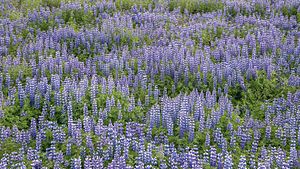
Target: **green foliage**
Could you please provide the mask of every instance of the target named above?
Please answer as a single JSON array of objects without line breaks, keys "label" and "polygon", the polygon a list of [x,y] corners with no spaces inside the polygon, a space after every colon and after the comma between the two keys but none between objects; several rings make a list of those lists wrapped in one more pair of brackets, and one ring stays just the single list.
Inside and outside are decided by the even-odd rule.
[{"label": "green foliage", "polygon": [[59,8],[61,3],[61,0],[42,0],[42,2],[41,2],[43,6],[50,7],[50,9],[55,8]]},{"label": "green foliage", "polygon": [[211,41],[211,37],[208,30],[204,30],[202,33],[203,44],[206,45],[210,45]]},{"label": "green foliage", "polygon": [[273,75],[270,80],[268,80],[265,74],[265,72],[259,72],[258,74],[258,78],[256,79],[252,79],[246,83],[246,88],[248,89],[244,92],[240,86],[236,86],[235,88],[231,88],[229,92],[229,95],[233,96],[232,99],[232,103],[236,106],[250,110],[252,115],[254,118],[262,120],[264,116],[263,110],[260,109],[262,104],[264,104],[266,100],[273,100],[274,98],[278,98],[284,96],[286,96],[288,92],[293,92],[297,90],[294,87],[282,86],[276,77],[276,75]]},{"label": "green foliage", "polygon": [[[20,108],[18,99],[16,99],[16,105],[14,106],[10,106],[6,107],[3,109],[4,113],[4,117],[0,119],[0,125],[7,126],[11,127],[15,125],[16,126],[20,129],[28,129],[30,125],[30,122],[32,117],[37,118],[41,113],[41,111],[33,108],[34,107],[31,107],[29,103],[29,99],[25,99],[24,106],[22,109],[21,106]],[[28,115],[24,116],[20,115],[23,113],[25,113]],[[15,96],[16,98],[18,97],[16,96]]]},{"label": "green foliage", "polygon": [[50,20],[44,20],[40,21],[32,22],[29,23],[30,27],[34,28],[34,30],[47,31],[51,28],[56,27],[56,25],[57,25],[53,19],[48,19]]},{"label": "green foliage", "polygon": [[19,77],[21,77],[24,83],[26,77],[31,77],[32,71],[31,67],[30,67],[23,65],[17,65],[12,67],[8,70],[8,74],[9,73],[11,78],[15,80]]},{"label": "green foliage", "polygon": [[61,3],[66,1],[68,0],[12,0],[12,2],[16,7],[21,8],[25,10],[27,11],[25,12],[35,9],[37,9],[42,6],[45,7],[49,7],[51,9],[55,8],[59,8]]},{"label": "green foliage", "polygon": [[[217,28],[212,28],[204,29],[202,32],[202,37],[203,45],[211,45],[212,42],[215,41],[216,38],[221,38],[221,37],[223,33],[224,29],[220,27],[215,27]],[[196,42],[196,46],[199,42],[198,38],[199,37],[195,38]]]},{"label": "green foliage", "polygon": [[171,11],[175,9],[180,8],[181,12],[184,13],[184,10],[188,10],[189,12],[193,14],[196,13],[204,13],[216,11],[221,10],[224,8],[224,4],[221,2],[220,2],[213,0],[204,1],[194,0],[170,0],[169,7],[169,8]]},{"label": "green foliage", "polygon": [[134,166],[136,163],[136,157],[139,155],[137,153],[133,151],[129,151],[129,153],[127,161],[129,165]]},{"label": "green foliage", "polygon": [[229,14],[226,14],[234,18],[237,14],[237,11],[232,7],[233,8],[229,8],[227,12]]},{"label": "green foliage", "polygon": [[149,4],[150,5],[154,6],[154,1],[150,0],[116,0],[115,2],[117,10],[130,10],[135,4],[137,7],[141,6],[146,9],[148,9]]},{"label": "green foliage", "polygon": [[13,4],[14,2],[15,4],[18,8],[21,8],[27,11],[32,10],[38,8],[41,4],[41,0],[12,0]]},{"label": "green foliage", "polygon": [[13,138],[9,138],[5,140],[6,141],[1,142],[0,147],[0,158],[2,158],[4,154],[8,154],[13,152],[17,152],[21,147],[21,145],[20,144],[16,144],[12,139]]},{"label": "green foliage", "polygon": [[9,15],[10,20],[16,20],[20,19],[20,18],[22,14],[19,12],[15,11],[11,11]]},{"label": "green foliage", "polygon": [[92,24],[95,20],[95,18],[92,12],[91,11],[85,12],[83,11],[85,10],[64,10],[63,12],[62,10],[61,16],[65,23],[68,23],[70,25],[76,30],[82,26],[85,25]]},{"label": "green foliage", "polygon": [[280,11],[281,11],[284,16],[288,16],[290,18],[292,16],[297,16],[298,15],[297,8],[298,7],[292,6],[293,7],[283,6]]},{"label": "green foliage", "polygon": [[255,3],[255,10],[254,11],[262,16],[262,17],[265,16],[266,7],[261,5],[257,3],[256,5]]}]

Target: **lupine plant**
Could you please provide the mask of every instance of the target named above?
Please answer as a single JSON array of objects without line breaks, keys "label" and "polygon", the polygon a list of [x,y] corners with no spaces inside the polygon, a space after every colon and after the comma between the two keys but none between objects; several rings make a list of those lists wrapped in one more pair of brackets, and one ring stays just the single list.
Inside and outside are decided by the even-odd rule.
[{"label": "lupine plant", "polygon": [[182,169],[193,168],[243,169],[270,168],[300,168],[299,154],[300,144],[300,0],[170,0],[166,1],[134,0],[1,0],[0,5],[0,163],[0,168],[55,168],[89,169],[108,168],[161,168]]}]

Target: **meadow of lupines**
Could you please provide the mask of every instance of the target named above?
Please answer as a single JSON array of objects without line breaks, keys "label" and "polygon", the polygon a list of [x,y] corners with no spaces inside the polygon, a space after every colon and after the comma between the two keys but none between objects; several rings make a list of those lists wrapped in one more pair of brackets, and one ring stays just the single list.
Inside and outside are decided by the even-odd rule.
[{"label": "meadow of lupines", "polygon": [[55,169],[64,168],[83,169],[149,169],[154,168],[189,169],[213,168],[220,169],[276,169],[300,168],[300,0],[294,0],[101,0],[0,0],[0,124],[0,169],[12,168]]}]

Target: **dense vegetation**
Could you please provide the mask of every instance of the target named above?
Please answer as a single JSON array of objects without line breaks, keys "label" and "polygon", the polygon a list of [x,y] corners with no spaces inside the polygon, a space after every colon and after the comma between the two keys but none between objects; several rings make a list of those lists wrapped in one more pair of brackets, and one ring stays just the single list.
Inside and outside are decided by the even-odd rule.
[{"label": "dense vegetation", "polygon": [[0,168],[70,168],[74,169],[81,168],[148,168],[183,168],[253,169],[260,168],[300,168],[300,23],[300,1],[292,0],[118,0],[1,0],[0,8]]}]

